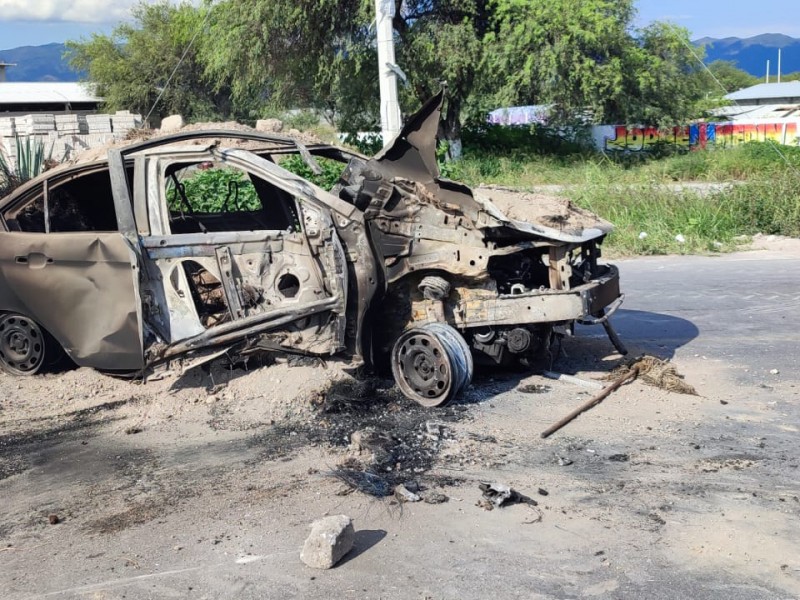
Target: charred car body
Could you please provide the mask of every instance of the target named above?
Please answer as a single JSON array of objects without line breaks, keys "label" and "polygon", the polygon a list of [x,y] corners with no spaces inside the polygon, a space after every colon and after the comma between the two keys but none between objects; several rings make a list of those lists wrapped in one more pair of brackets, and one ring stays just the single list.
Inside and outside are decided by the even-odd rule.
[{"label": "charred car body", "polygon": [[[344,149],[248,131],[191,131],[110,149],[106,158],[57,168],[21,187],[0,203],[0,367],[19,376],[36,373],[61,349],[77,364],[114,372],[141,372],[180,358],[187,367],[224,354],[241,356],[265,350],[320,356],[339,354],[369,365],[388,355],[399,389],[417,402],[432,406],[447,403],[470,383],[474,359],[500,364],[527,357],[548,347],[553,333],[568,331],[576,321],[603,323],[617,345],[607,318],[622,300],[617,269],[599,262],[599,244],[612,226],[562,200],[466,186],[440,178],[435,159],[435,140],[442,100],[440,93],[412,117],[396,140],[371,160]],[[314,170],[319,157],[343,163],[340,182],[328,192],[279,166],[288,155],[299,156]],[[189,183],[202,172],[215,170],[236,171],[221,206],[206,207],[202,188]]]}]

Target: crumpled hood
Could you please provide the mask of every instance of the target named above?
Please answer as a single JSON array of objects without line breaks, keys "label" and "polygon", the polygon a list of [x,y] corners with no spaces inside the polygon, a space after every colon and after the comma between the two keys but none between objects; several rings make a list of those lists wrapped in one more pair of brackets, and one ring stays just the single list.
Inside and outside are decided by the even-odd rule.
[{"label": "crumpled hood", "polygon": [[455,205],[479,227],[488,229],[499,227],[514,229],[522,233],[569,243],[582,243],[605,235],[614,229],[612,224],[575,205],[567,198],[522,192],[500,187],[480,187],[471,189],[464,185],[441,178],[436,158],[436,138],[444,97],[444,89],[427,101],[419,111],[410,117],[399,134],[370,161],[389,179],[403,179],[418,182],[438,201],[449,206]]},{"label": "crumpled hood", "polygon": [[572,243],[580,243],[606,235],[613,230],[613,225],[607,221],[588,211],[577,206],[568,198],[513,190],[500,187],[487,186],[473,189],[474,198],[481,204],[485,212],[505,226],[510,227],[522,232],[538,235],[560,241]]}]

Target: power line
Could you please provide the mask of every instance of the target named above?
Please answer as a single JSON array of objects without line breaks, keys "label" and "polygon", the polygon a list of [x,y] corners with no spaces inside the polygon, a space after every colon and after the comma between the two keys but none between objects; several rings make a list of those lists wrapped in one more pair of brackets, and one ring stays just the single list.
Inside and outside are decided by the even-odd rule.
[{"label": "power line", "polygon": [[184,60],[191,49],[196,39],[205,26],[211,13],[211,7],[210,5],[203,20],[193,36],[160,92],[146,116],[143,122],[148,122],[152,113],[161,99]]}]

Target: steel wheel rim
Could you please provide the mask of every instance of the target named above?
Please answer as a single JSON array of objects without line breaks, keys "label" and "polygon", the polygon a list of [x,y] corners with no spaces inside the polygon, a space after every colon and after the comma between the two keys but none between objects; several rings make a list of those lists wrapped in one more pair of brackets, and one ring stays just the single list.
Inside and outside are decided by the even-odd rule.
[{"label": "steel wheel rim", "polygon": [[434,406],[441,404],[447,397],[453,385],[452,370],[447,351],[435,336],[423,331],[412,331],[402,336],[398,341],[394,363],[399,374],[398,383],[406,394],[411,394],[417,402],[425,405]]},{"label": "steel wheel rim", "polygon": [[45,340],[41,330],[36,323],[26,317],[18,315],[3,315],[0,319],[0,360],[5,369],[13,373],[23,375],[36,373],[43,363],[45,356]]}]

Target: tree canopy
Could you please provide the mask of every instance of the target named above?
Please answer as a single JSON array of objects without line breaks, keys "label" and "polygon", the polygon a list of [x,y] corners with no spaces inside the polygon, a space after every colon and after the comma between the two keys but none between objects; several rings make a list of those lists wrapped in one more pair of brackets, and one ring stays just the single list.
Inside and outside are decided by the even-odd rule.
[{"label": "tree canopy", "polygon": [[[556,121],[568,121],[577,115],[598,122],[676,123],[691,117],[704,91],[686,29],[658,22],[640,30],[633,29],[634,0],[383,0],[393,6],[397,62],[409,79],[400,89],[402,110],[413,111],[446,81],[449,94],[441,136],[455,141],[465,120],[482,120],[488,109],[518,104],[550,104]],[[344,132],[376,128],[380,119],[373,0],[222,0],[212,5],[141,4],[134,10],[134,23],[119,25],[110,36],[99,35],[68,45],[73,66],[87,71],[110,106],[147,112],[195,35],[196,39],[159,104],[158,113],[181,112],[191,120],[212,114],[257,117],[271,108],[308,107],[321,111]]]},{"label": "tree canopy", "polygon": [[[155,4],[141,3],[133,8],[132,21],[118,24],[110,35],[94,34],[87,40],[68,41],[66,55],[73,69],[88,72],[88,80],[97,85],[97,91],[104,99],[107,110],[129,110],[147,115],[159,99],[152,114],[157,118],[178,112],[191,120],[226,117],[234,111],[228,86],[205,76],[205,59],[199,54],[197,45],[190,44],[197,31],[201,32],[208,8],[194,6],[187,3],[175,5],[163,0]],[[166,85],[174,70],[170,85]],[[180,67],[176,68],[182,56]]]}]

